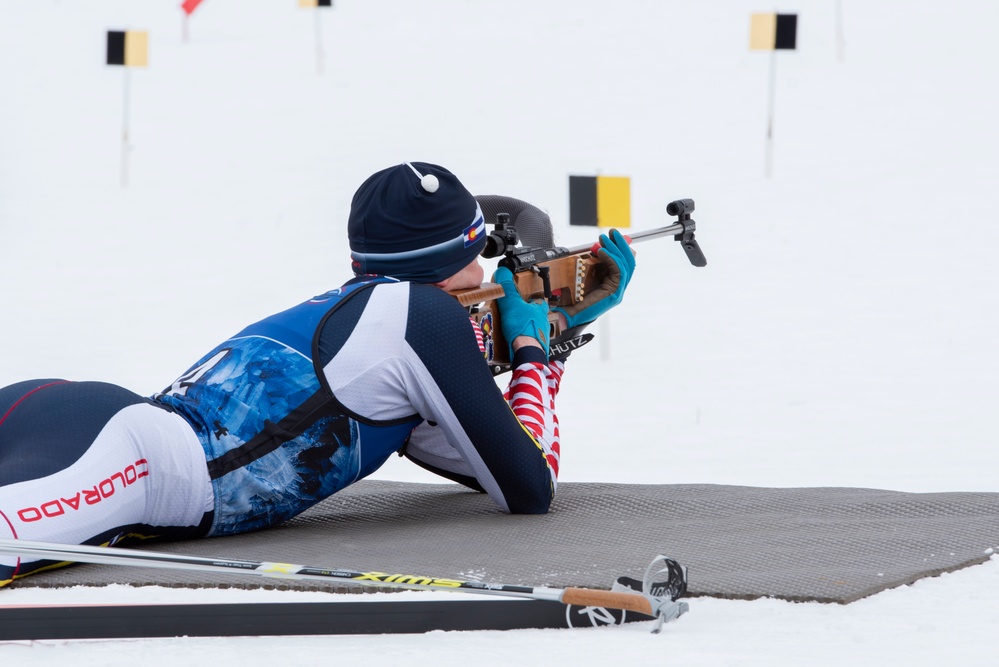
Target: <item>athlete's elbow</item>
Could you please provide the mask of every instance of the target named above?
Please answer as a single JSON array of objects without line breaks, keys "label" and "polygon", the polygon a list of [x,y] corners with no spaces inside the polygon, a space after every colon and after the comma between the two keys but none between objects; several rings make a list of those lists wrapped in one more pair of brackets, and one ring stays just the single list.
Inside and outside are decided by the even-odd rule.
[{"label": "athlete's elbow", "polygon": [[554,495],[553,490],[549,489],[526,490],[512,498],[507,497],[507,502],[510,513],[515,514],[545,514],[549,511]]}]

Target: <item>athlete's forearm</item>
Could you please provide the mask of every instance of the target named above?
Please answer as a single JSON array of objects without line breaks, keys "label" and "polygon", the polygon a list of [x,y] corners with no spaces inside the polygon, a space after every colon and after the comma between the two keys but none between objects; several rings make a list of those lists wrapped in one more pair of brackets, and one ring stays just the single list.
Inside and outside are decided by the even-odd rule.
[{"label": "athlete's forearm", "polygon": [[545,454],[551,472],[553,485],[557,479],[560,451],[559,429],[555,403],[564,367],[561,362],[547,363],[540,349],[531,348],[516,353],[512,376],[505,397],[520,422],[532,435]]}]

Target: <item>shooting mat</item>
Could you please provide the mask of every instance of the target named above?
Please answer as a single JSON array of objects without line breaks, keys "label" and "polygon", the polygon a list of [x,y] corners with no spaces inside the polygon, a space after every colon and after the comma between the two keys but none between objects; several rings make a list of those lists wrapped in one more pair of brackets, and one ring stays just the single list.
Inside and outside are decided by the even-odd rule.
[{"label": "shooting mat", "polygon": [[[660,552],[688,566],[690,595],[745,599],[771,597],[789,600],[848,603],[882,590],[986,561],[986,550],[999,545],[999,493],[912,493],[850,488],[764,488],[712,485],[653,485],[562,483],[550,513],[542,516],[505,515],[485,496],[453,484],[421,484],[364,480],[277,528],[246,535],[149,545],[145,548],[191,555],[269,561],[538,586],[608,588],[618,575],[641,577],[647,564]],[[125,584],[194,587],[227,587],[358,592],[354,584],[265,579],[259,577],[96,565],[77,565],[27,577],[14,583],[15,587]]]}]

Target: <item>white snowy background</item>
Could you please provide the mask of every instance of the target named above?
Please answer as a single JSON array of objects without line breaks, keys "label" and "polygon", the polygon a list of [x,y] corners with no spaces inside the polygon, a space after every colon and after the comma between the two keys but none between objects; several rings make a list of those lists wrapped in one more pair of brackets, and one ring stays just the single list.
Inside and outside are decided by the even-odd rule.
[{"label": "white snowy background", "polygon": [[[669,224],[663,207],[674,198],[692,197],[708,268],[694,269],[672,239],[641,244],[636,278],[623,305],[598,329],[602,340],[572,357],[561,392],[562,481],[864,487],[911,491],[999,491],[999,351],[999,218],[995,193],[999,175],[999,4],[985,0],[791,0],[777,7],[756,1],[596,0],[338,0],[318,17],[292,0],[206,0],[191,17],[185,41],[179,0],[0,0],[0,385],[35,377],[105,380],[148,395],[164,387],[206,351],[250,322],[341,283],[349,274],[345,223],[352,191],[373,171],[408,159],[435,162],[452,169],[474,193],[515,195],[549,211],[564,246],[591,241],[595,231],[567,226],[569,174],[630,175],[634,230]],[[308,664],[563,665],[616,663],[698,665],[968,664],[996,657],[999,563],[994,561],[842,606],[692,599],[690,613],[655,637],[644,624],[590,630],[441,633],[417,636],[139,640],[128,642],[31,642],[0,645],[1,665],[243,665]],[[0,590],[0,604],[179,599],[301,599],[277,592],[112,590]],[[772,175],[764,173],[771,53],[749,51],[749,16],[773,10],[799,14],[798,50],[776,53]],[[149,68],[128,70],[104,65],[106,30],[149,30]],[[439,481],[402,461],[392,461],[377,477],[415,482]],[[122,132],[127,98],[129,137],[127,187],[122,184]],[[654,554],[635,554],[635,567]]]}]

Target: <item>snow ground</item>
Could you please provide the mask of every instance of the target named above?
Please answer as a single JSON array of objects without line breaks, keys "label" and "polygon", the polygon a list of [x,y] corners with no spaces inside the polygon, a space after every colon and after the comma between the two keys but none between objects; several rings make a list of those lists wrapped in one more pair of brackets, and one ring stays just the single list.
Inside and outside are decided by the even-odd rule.
[{"label": "snow ground", "polygon": [[[564,481],[866,487],[914,491],[999,491],[995,377],[999,371],[999,235],[994,188],[999,179],[998,5],[978,0],[792,1],[778,11],[799,14],[799,50],[776,54],[773,174],[764,174],[770,54],[748,51],[749,14],[773,9],[751,2],[454,0],[341,2],[318,17],[289,0],[208,0],[192,15],[186,43],[176,0],[0,0],[0,345],[0,384],[44,376],[107,380],[152,394],[241,325],[340,283],[348,273],[344,225],[352,191],[369,173],[400,160],[427,160],[450,167],[473,192],[518,196],[549,210],[564,246],[590,241],[593,232],[566,226],[568,174],[630,175],[635,229],[666,225],[665,203],[692,196],[708,268],[692,269],[673,242],[643,244],[629,300],[609,317],[599,344],[572,358],[560,398]],[[237,664],[248,667],[333,658],[345,664],[569,664],[651,660],[688,665],[964,664],[994,657],[999,566],[991,562],[843,606],[694,599],[689,614],[656,637],[641,626],[587,630],[373,637],[196,639],[9,644],[0,646],[3,665],[125,664]],[[150,30],[150,68],[127,73],[103,65],[106,29]],[[3,603],[92,600],[96,591],[8,590]],[[105,590],[113,599],[214,596],[219,592]],[[395,460],[378,477],[406,481],[437,481]],[[125,98],[129,116],[128,186],[121,186],[121,136]]]}]

